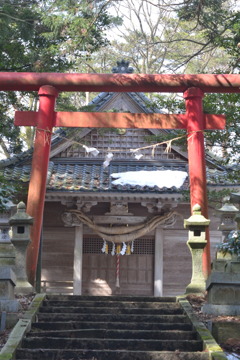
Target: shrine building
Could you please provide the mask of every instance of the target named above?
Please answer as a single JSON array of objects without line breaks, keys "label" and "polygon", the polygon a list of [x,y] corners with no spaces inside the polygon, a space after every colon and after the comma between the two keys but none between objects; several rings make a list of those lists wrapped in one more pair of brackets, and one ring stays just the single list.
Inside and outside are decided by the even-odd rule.
[{"label": "shrine building", "polygon": [[[186,244],[188,235],[182,224],[190,215],[190,205],[187,196],[189,188],[188,169],[188,153],[173,143],[167,148],[167,144],[151,147],[156,141],[150,140],[153,134],[159,139],[175,130],[137,129],[114,129],[78,128],[60,129],[53,134],[49,162],[41,245],[40,265],[42,290],[47,292],[76,294],[105,295],[117,294],[128,295],[171,296],[183,294],[191,279],[192,263],[190,252]],[[113,111],[135,113],[162,113],[161,109],[156,109],[145,95],[139,92],[102,92],[93,99],[89,105],[90,111],[101,112]],[[29,151],[0,162],[0,171],[8,181],[20,180],[26,187],[30,179],[32,152]],[[207,153],[206,158],[208,190],[221,190],[227,186],[234,187],[234,183],[226,183],[226,169],[220,165]],[[209,207],[211,250],[211,257],[215,256],[216,244],[220,242],[222,234],[218,229],[219,221],[214,208]],[[122,61],[112,71],[116,73],[131,73],[128,62]],[[134,175],[131,179],[126,179],[122,173]]]}]

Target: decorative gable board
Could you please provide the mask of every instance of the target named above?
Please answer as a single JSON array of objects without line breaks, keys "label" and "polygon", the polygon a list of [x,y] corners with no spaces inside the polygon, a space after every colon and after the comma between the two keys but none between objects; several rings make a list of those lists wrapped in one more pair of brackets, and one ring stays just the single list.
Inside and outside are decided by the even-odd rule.
[{"label": "decorative gable board", "polygon": [[120,112],[142,113],[146,113],[159,112],[159,109],[153,109],[150,101],[146,96],[141,93],[102,93],[91,101],[89,105],[94,107],[94,111],[101,111],[116,110]]},{"label": "decorative gable board", "polygon": [[[114,160],[134,159],[134,153],[130,150],[144,147],[155,143],[150,143],[147,139],[151,134],[149,130],[139,129],[94,129],[87,134],[87,135],[76,142],[73,143],[67,148],[55,156],[59,158],[77,158],[84,159],[88,158],[97,159],[103,159],[108,152],[113,152],[114,156]],[[143,149],[138,152],[144,155],[141,160],[156,160],[160,161],[165,160],[186,161],[183,157],[173,150],[166,152],[166,145],[160,145],[153,150],[152,148]],[[89,147],[93,147],[98,149],[99,153],[96,157],[90,154],[86,154],[85,150],[81,144],[84,144]]]},{"label": "decorative gable board", "polygon": [[[165,131],[142,129],[84,129],[79,129],[74,138],[67,140],[53,150],[51,154],[51,160],[55,157],[66,158],[86,158],[86,154],[82,145],[97,148],[100,152],[96,159],[103,159],[110,150],[114,153],[114,159],[134,159],[134,156],[130,149],[135,149],[147,146],[155,143],[150,143],[147,139],[149,135],[165,133]],[[101,93],[92,100],[89,105],[94,107],[93,111],[112,111],[138,113],[145,113],[158,112],[160,110],[152,109],[150,101],[143,93]],[[176,149],[165,153],[166,145],[161,145],[153,150],[152,148],[141,150],[141,153],[144,155],[143,160],[168,160],[174,160],[187,161],[187,158],[182,154],[180,155]],[[93,155],[88,155],[88,157],[93,158]]]}]

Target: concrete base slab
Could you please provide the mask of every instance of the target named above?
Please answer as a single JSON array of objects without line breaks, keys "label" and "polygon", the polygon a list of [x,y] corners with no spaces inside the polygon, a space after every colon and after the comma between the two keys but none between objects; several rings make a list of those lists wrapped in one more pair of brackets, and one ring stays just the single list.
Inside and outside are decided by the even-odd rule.
[{"label": "concrete base slab", "polygon": [[226,315],[233,316],[240,315],[240,305],[222,305],[208,304],[204,304],[202,308],[202,312],[206,314],[216,315],[217,316]]}]

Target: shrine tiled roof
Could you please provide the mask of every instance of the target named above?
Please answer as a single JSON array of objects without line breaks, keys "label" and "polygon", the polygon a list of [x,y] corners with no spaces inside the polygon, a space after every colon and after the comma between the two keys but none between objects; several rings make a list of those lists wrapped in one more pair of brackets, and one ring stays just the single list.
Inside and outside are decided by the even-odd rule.
[{"label": "shrine tiled roof", "polygon": [[[175,188],[164,188],[160,189],[156,186],[153,188],[147,186],[113,185],[111,179],[111,174],[114,173],[145,170],[145,171],[168,170],[186,170],[185,166],[177,167],[143,164],[112,164],[108,167],[104,169],[102,162],[94,163],[84,163],[82,162],[74,164],[49,162],[48,172],[47,189],[51,191],[77,191],[84,192],[88,191],[95,192],[120,192],[168,192],[175,192],[180,191]],[[21,166],[6,167],[3,173],[5,178],[10,181],[19,180],[23,182],[28,182],[30,179],[31,165],[25,165]],[[187,181],[181,189],[189,187]]]},{"label": "shrine tiled roof", "polygon": [[[152,104],[147,96],[140,92],[128,92],[127,94],[134,102],[138,104],[138,105],[141,109],[143,113],[159,112],[159,109],[155,108]],[[94,111],[99,111],[104,107],[106,103],[112,99],[116,93],[112,92],[102,92],[93,99],[89,104],[90,107],[91,105],[94,109]]]},{"label": "shrine tiled roof", "polygon": [[[161,193],[178,192],[189,188],[188,178],[180,189],[174,187],[170,188],[162,188],[145,186],[121,185],[113,185],[111,179],[111,174],[116,173],[132,171],[139,171],[174,170],[187,171],[185,164],[176,165],[160,165],[157,163],[141,163],[137,162],[115,163],[110,163],[109,167],[104,168],[102,162],[80,161],[76,163],[70,163],[62,160],[59,162],[50,161],[48,170],[47,191],[80,192],[120,192],[143,193],[150,193],[163,192]],[[9,166],[0,170],[6,180],[13,181],[20,181],[26,184],[30,179],[31,165],[27,164],[19,166]],[[226,181],[226,176],[227,172],[214,169],[207,169],[207,179],[208,185],[221,186],[233,185],[235,183]]]}]

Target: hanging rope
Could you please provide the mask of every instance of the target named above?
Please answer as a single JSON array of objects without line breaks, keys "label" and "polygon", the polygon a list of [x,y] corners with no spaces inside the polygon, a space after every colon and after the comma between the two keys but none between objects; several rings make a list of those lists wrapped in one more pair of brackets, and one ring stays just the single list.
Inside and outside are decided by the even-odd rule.
[{"label": "hanging rope", "polygon": [[[155,229],[158,225],[163,224],[168,224],[172,220],[174,222],[178,213],[172,211],[162,216],[156,216],[149,220],[140,224],[135,225],[123,226],[110,227],[104,226],[100,226],[96,224],[87,216],[79,210],[70,210],[63,214],[63,220],[70,225],[80,221],[86,225],[90,228],[96,233],[104,240],[115,243],[127,243],[145,235]],[[74,222],[74,218],[76,219]]]},{"label": "hanging rope", "polygon": [[117,257],[116,268],[116,287],[119,288],[120,288],[120,256],[118,253]]}]

